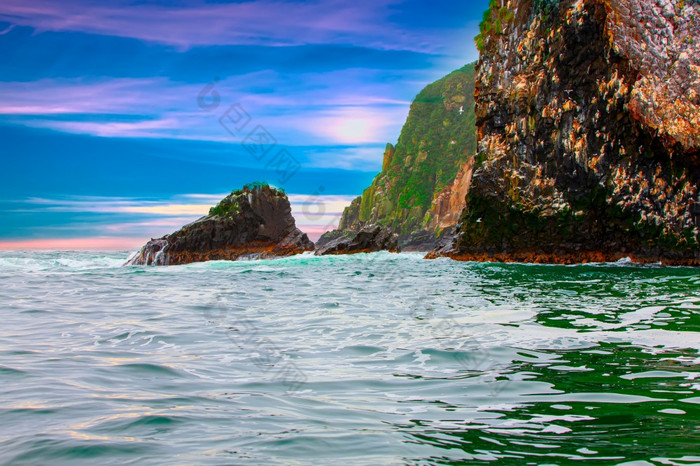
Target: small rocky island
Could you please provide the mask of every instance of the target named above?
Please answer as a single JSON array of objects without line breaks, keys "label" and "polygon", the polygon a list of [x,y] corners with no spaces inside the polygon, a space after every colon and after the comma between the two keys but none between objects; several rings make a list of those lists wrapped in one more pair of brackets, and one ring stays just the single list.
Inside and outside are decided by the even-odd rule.
[{"label": "small rocky island", "polygon": [[255,183],[233,192],[210,210],[209,215],[203,217],[173,233],[150,241],[124,265],[175,265],[216,260],[265,259],[290,256],[314,250],[314,243],[296,227],[289,201],[285,193],[266,184]]}]

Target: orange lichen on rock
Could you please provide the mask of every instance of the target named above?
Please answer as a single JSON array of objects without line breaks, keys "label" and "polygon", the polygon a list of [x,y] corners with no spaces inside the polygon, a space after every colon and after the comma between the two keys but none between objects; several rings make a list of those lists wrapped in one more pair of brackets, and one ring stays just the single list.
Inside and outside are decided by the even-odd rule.
[{"label": "orange lichen on rock", "polygon": [[617,53],[626,58],[638,68],[640,78],[634,83],[628,107],[633,116],[649,128],[664,136],[670,147],[679,143],[685,153],[700,150],[700,101],[697,97],[700,92],[700,3],[680,0],[605,0],[607,15],[606,27],[612,46]]}]

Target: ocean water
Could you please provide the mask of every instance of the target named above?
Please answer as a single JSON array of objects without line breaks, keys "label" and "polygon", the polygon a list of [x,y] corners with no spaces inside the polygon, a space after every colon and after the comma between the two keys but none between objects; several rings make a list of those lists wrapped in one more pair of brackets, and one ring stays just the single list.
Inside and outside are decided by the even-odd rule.
[{"label": "ocean water", "polygon": [[319,258],[307,254],[275,261],[210,263],[161,268],[121,267],[128,253],[0,252],[0,464],[466,464],[496,462],[500,464],[700,464],[700,273],[697,269],[642,266],[627,263],[569,266],[458,263],[445,259],[426,261],[418,254],[379,254]]}]

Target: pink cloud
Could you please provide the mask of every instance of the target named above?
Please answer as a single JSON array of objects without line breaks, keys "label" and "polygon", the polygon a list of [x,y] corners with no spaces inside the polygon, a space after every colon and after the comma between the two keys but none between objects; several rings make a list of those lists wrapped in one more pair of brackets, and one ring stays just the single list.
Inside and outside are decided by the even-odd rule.
[{"label": "pink cloud", "polygon": [[320,144],[328,144],[355,145],[383,143],[387,142],[387,135],[392,133],[391,140],[395,138],[406,116],[407,108],[403,106],[378,107],[360,106],[330,106],[306,113],[304,119],[295,119],[276,117],[268,118],[272,125],[279,127],[286,127],[303,132],[311,136],[313,141]]},{"label": "pink cloud", "polygon": [[[222,104],[216,112],[204,112],[196,106],[196,97],[204,85],[175,83],[163,78],[145,79],[115,79],[99,82],[85,82],[79,79],[47,79],[31,82],[9,82],[0,87],[0,114],[17,116],[14,122],[28,126],[102,137],[137,138],[163,138],[225,142],[235,142],[218,123],[218,118],[232,103],[241,103],[250,114],[286,144],[292,145],[302,140],[304,145],[382,143],[394,138],[400,128],[410,103],[397,97],[397,91],[387,84],[367,83],[366,78],[377,70],[350,69],[325,73],[307,73],[302,76],[310,89],[295,93],[286,91],[283,78],[271,72],[259,72],[230,77],[217,83],[217,91],[222,95]],[[240,89],[245,89],[251,82],[282,87],[279,96],[243,94]],[[102,115],[99,119],[90,115]]]},{"label": "pink cloud", "polygon": [[0,241],[0,250],[131,250],[139,248],[144,242],[143,238],[105,237],[92,237],[88,238],[57,238],[7,241]]},{"label": "pink cloud", "polygon": [[[0,114],[41,115],[49,115],[73,113],[78,114],[113,113],[132,113],[136,110],[142,113],[155,103],[159,106],[173,105],[179,97],[158,91],[167,85],[167,79],[114,79],[100,82],[86,83],[80,79],[62,80],[46,79],[30,82],[5,82],[0,89]],[[201,86],[192,86],[187,96],[190,97],[196,94]]]},{"label": "pink cloud", "polygon": [[302,3],[277,0],[266,0],[226,4],[199,4],[188,2],[166,7],[145,3],[132,5],[128,7],[112,5],[105,2],[88,2],[41,0],[4,0],[0,5],[0,19],[21,25],[30,26],[40,30],[75,31],[134,38],[147,41],[169,44],[185,48],[200,45],[251,44],[275,46],[328,43],[351,44],[392,49],[428,51],[441,42],[441,35],[435,32],[427,36],[425,32],[407,31],[393,27],[388,19],[394,6],[400,3],[396,0],[376,0],[372,2],[329,0]]},{"label": "pink cloud", "polygon": [[178,120],[171,118],[146,120],[132,122],[79,122],[47,121],[43,122],[45,127],[72,133],[87,134],[103,137],[135,137],[139,138],[148,137],[160,138],[164,136],[160,130],[170,130],[177,131],[180,127]]}]

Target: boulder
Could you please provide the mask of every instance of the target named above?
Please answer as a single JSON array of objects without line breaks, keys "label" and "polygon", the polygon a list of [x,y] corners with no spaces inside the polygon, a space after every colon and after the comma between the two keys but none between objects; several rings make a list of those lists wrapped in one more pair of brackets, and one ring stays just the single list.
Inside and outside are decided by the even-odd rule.
[{"label": "boulder", "polygon": [[320,239],[315,254],[318,255],[334,255],[364,253],[382,251],[399,252],[397,235],[379,225],[370,225],[364,227],[358,233],[353,233],[346,231],[337,231]]}]

